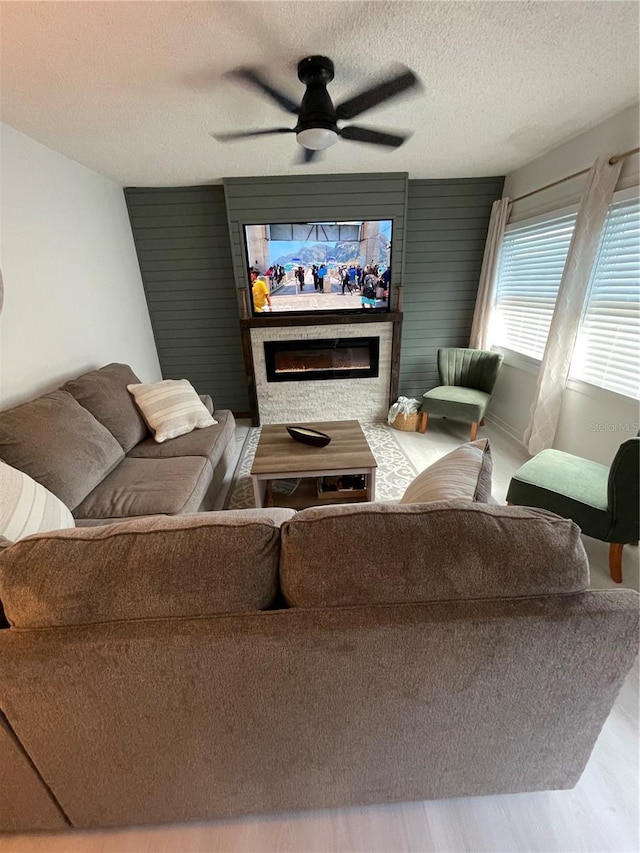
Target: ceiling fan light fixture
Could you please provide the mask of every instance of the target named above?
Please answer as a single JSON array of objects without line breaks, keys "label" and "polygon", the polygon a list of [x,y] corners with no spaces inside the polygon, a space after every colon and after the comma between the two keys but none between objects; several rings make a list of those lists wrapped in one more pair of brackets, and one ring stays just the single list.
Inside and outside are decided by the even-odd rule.
[{"label": "ceiling fan light fixture", "polygon": [[221,142],[237,141],[257,137],[294,133],[302,150],[297,164],[304,165],[317,162],[317,153],[329,148],[341,139],[351,143],[362,143],[396,149],[408,139],[407,134],[392,133],[385,129],[377,129],[350,124],[339,128],[337,123],[352,119],[418,85],[419,81],[414,72],[406,68],[367,88],[335,106],[326,87],[334,79],[334,64],[328,57],[314,55],[302,59],[298,64],[298,78],[305,86],[305,92],[299,105],[288,96],[272,86],[259,69],[243,66],[229,72],[232,77],[250,86],[277,103],[280,108],[297,117],[294,127],[280,127],[214,134],[214,138]]},{"label": "ceiling fan light fixture", "polygon": [[328,148],[335,144],[339,138],[339,134],[330,129],[318,127],[319,128],[309,128],[301,131],[296,134],[296,139],[299,144],[307,149],[316,150],[323,150]]}]

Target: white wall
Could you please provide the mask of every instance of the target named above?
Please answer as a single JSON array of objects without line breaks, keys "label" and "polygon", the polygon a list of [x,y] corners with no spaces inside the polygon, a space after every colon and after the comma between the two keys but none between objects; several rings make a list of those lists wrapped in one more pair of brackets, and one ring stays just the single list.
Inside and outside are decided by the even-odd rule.
[{"label": "white wall", "polygon": [[128,363],[143,381],[157,381],[161,375],[122,188],[112,181],[47,148],[4,124],[0,124],[0,261],[5,285],[5,305],[0,321],[0,405],[4,408],[52,389],[73,376],[113,361]]},{"label": "white wall", "polygon": [[[506,176],[503,195],[514,198],[587,168],[601,155],[620,153],[637,147],[639,143],[640,107],[635,105],[511,173]],[[514,204],[510,219],[513,222],[578,202],[586,180],[586,174],[542,192]],[[640,156],[636,154],[624,160],[617,189],[638,185],[640,170]]]},{"label": "white wall", "polygon": [[[563,397],[563,404],[554,447],[605,464],[610,463],[620,443],[636,433],[639,419],[638,401],[571,379]],[[620,153],[639,146],[639,109],[636,105],[506,176],[504,195],[513,198],[590,166],[599,155]],[[529,420],[530,409],[535,393],[538,363],[523,356],[508,353],[492,399],[489,418],[520,441]],[[583,176],[514,204],[510,221],[516,221],[578,202],[585,180]],[[617,190],[639,184],[640,160],[637,154],[625,160]]]}]

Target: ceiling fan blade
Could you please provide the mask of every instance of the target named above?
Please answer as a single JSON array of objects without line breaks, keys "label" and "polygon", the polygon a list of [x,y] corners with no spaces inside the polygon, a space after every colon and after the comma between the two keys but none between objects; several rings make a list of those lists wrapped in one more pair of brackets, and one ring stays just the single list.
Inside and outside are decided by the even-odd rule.
[{"label": "ceiling fan blade", "polygon": [[375,144],[390,147],[397,148],[407,140],[408,136],[403,136],[367,128],[355,126],[351,125],[343,128],[339,132],[340,136],[345,139],[358,142]]},{"label": "ceiling fan blade", "polygon": [[297,115],[299,112],[299,105],[269,84],[256,68],[245,67],[240,67],[228,72],[228,77],[245,82],[265,93],[287,112]]},{"label": "ceiling fan blade", "polygon": [[338,119],[351,119],[415,86],[420,82],[417,77],[411,70],[407,69],[405,71],[358,94],[337,106],[336,113]]},{"label": "ceiling fan blade", "polygon": [[271,128],[271,129],[237,132],[233,132],[218,134],[213,133],[210,135],[218,141],[225,142],[234,141],[253,137],[289,133],[294,133],[296,129],[288,128]]},{"label": "ceiling fan blade", "polygon": [[315,160],[317,161],[322,158],[322,152],[318,150],[306,148],[302,147],[299,157],[295,160],[295,165],[304,165],[310,163]]}]

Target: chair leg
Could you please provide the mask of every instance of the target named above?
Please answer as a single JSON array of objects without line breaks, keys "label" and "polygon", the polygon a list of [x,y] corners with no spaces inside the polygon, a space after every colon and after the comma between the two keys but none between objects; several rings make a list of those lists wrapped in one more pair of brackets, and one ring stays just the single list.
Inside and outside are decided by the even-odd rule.
[{"label": "chair leg", "polygon": [[617,583],[622,583],[622,557],[624,544],[618,543],[611,543],[609,547],[609,568],[611,578]]},{"label": "chair leg", "polygon": [[476,439],[478,427],[478,423],[474,421],[471,425],[470,434],[470,441],[475,441]]},{"label": "chair leg", "polygon": [[420,422],[420,432],[424,434],[426,432],[428,423],[428,412],[422,412]]}]

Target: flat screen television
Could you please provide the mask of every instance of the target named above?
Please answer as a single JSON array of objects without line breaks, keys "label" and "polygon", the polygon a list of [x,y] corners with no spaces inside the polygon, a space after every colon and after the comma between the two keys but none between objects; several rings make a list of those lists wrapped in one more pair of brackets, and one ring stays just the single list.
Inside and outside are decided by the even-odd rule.
[{"label": "flat screen television", "polygon": [[351,312],[356,313],[367,311],[385,312],[389,310],[391,281],[392,219],[280,224],[252,224],[244,226],[244,231],[251,312],[256,317],[279,313]]}]

